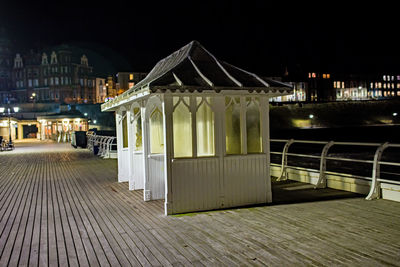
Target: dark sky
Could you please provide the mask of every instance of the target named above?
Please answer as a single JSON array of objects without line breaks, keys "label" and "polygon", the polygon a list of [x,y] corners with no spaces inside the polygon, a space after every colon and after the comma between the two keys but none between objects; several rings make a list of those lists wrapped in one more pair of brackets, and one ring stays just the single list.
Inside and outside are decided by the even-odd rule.
[{"label": "dark sky", "polygon": [[[132,1],[114,1],[90,3],[86,1],[30,1],[24,4],[20,1],[8,1],[0,6],[0,27],[5,27],[19,50],[35,47],[65,43],[79,43],[98,51],[121,63],[121,68],[130,68],[134,71],[149,71],[156,62],[192,40],[197,40],[218,58],[261,75],[278,75],[288,66],[289,72],[300,68],[306,71],[324,71],[346,73],[400,72],[399,64],[400,60],[397,15],[395,6],[386,5],[378,6],[365,4],[355,7],[350,7],[338,2],[304,2],[294,5],[288,1],[282,1],[278,4],[266,1],[228,1],[224,0],[206,1]],[[122,62],[115,54],[127,61]]]}]

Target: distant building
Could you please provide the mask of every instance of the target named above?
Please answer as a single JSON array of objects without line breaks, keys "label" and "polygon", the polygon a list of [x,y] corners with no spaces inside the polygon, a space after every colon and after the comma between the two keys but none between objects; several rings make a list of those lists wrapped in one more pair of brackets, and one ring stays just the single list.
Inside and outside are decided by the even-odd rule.
[{"label": "distant building", "polygon": [[5,35],[5,33],[4,29],[0,29],[0,102],[2,103],[6,103],[9,99],[9,89],[11,86],[11,79],[12,59],[11,42],[9,41]]},{"label": "distant building", "polygon": [[118,95],[126,91],[130,88],[132,87],[141,80],[145,78],[147,74],[148,73],[136,72],[118,72],[117,75],[117,82],[119,87],[119,91],[117,93]]},{"label": "distant building", "polygon": [[107,96],[107,90],[106,83],[106,79],[102,78],[96,78],[95,83],[95,93],[96,103],[104,103]]},{"label": "distant building", "polygon": [[95,94],[95,77],[93,74],[93,69],[89,64],[88,58],[84,54],[78,55],[66,47],[62,47],[57,49],[43,52],[41,54],[32,52],[23,56],[17,53],[13,61],[11,94],[13,102],[19,103],[32,102],[57,102],[70,104],[73,103],[96,103]]},{"label": "distant building", "polygon": [[115,75],[115,79],[112,75],[107,77],[106,86],[106,93],[105,102],[112,99],[126,91],[147,76],[147,73],[137,72],[119,72]]}]

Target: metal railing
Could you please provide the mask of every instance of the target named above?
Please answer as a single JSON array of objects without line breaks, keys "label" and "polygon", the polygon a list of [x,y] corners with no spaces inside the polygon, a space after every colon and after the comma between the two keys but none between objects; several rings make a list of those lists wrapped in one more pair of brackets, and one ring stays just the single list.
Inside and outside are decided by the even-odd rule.
[{"label": "metal railing", "polygon": [[112,136],[105,136],[93,134],[87,134],[87,147],[90,151],[94,152],[98,149],[95,154],[103,158],[110,158],[116,155],[117,153],[117,148],[116,137]]},{"label": "metal railing", "polygon": [[[271,139],[271,143],[285,143],[282,152],[275,152],[271,151],[272,154],[282,155],[281,164],[281,170],[277,181],[287,179],[287,172],[288,166],[287,161],[287,157],[290,156],[307,158],[320,159],[319,177],[314,189],[327,187],[326,174],[326,166],[327,160],[331,160],[347,162],[362,163],[372,164],[372,170],[371,177],[363,177],[371,181],[370,189],[366,199],[368,200],[380,198],[380,182],[396,184],[400,185],[400,181],[389,180],[380,178],[380,165],[396,166],[400,167],[400,163],[396,162],[381,161],[383,152],[389,147],[396,148],[400,148],[400,144],[380,143],[345,142],[323,141],[315,141],[297,140],[291,139],[287,140],[281,139]],[[333,146],[347,146],[370,147],[376,147],[373,159],[367,160],[344,157],[334,157],[328,156],[329,149]],[[324,145],[323,146],[321,154],[317,156],[315,155],[295,153],[289,153],[289,149],[293,143]]]}]

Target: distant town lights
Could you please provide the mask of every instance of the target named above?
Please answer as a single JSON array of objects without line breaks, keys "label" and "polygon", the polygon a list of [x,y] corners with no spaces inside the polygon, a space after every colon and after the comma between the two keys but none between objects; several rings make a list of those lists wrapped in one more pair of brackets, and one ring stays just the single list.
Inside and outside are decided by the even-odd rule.
[{"label": "distant town lights", "polygon": [[309,116],[310,119],[313,119],[314,117],[313,113],[312,115],[311,113]]},{"label": "distant town lights", "polygon": [[396,112],[395,112],[391,115],[396,116],[399,114]]},{"label": "distant town lights", "polygon": [[93,120],[93,123],[96,124],[98,122],[95,120]]}]

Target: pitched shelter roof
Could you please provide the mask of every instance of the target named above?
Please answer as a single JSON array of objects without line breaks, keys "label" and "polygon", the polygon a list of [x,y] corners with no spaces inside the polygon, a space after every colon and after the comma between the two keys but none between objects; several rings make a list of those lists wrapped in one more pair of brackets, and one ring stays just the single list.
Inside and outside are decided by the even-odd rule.
[{"label": "pitched shelter roof", "polygon": [[[166,57],[159,61],[146,77],[127,91],[112,101],[114,106],[120,100],[124,99],[130,95],[140,92],[144,90],[148,90],[153,93],[159,90],[163,91],[167,90],[174,91],[187,91],[192,92],[197,91],[212,90],[218,92],[225,90],[244,90],[269,93],[280,95],[290,94],[292,90],[291,85],[265,78],[261,78],[255,74],[236,67],[226,62],[219,60],[209,52],[197,41],[193,41]],[[103,107],[110,106],[107,102]]]}]

